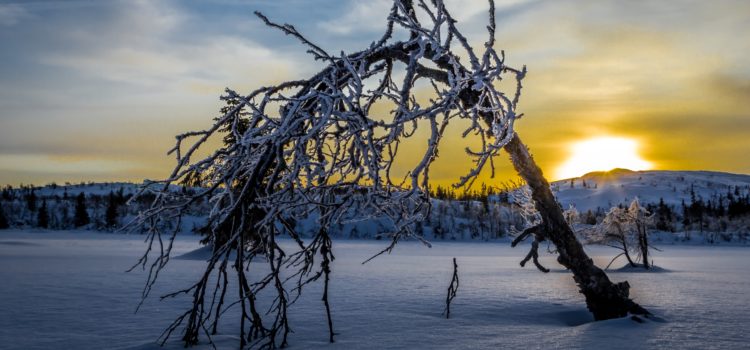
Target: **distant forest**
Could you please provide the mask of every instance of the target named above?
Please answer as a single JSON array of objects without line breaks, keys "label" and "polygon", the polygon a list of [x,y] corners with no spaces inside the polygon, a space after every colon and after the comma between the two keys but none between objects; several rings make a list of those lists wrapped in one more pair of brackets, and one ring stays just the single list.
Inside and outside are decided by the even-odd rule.
[{"label": "distant forest", "polygon": [[[139,185],[128,183],[87,183],[59,185],[53,183],[42,187],[23,185],[17,187],[7,186],[2,189],[0,196],[0,229],[15,228],[35,228],[55,230],[69,230],[73,229],[107,231],[116,231],[135,217],[152,203],[153,197],[147,194],[131,200]],[[517,186],[505,186],[501,189],[483,185],[474,190],[458,191],[451,187],[438,186],[432,189],[433,205],[430,215],[425,221],[417,224],[415,229],[426,237],[436,239],[495,239],[515,234],[524,224],[523,213],[513,194]],[[709,198],[704,198],[691,190],[690,200],[677,205],[666,205],[663,199],[657,203],[642,203],[652,216],[650,230],[680,234],[681,240],[690,239],[693,234],[711,233],[719,240],[748,239],[750,235],[750,189],[734,187],[724,193],[715,193]],[[377,238],[380,233],[388,230],[376,224],[372,227],[357,225],[340,225],[331,229],[338,237],[365,238]],[[574,225],[595,225],[602,222],[610,208],[599,208],[580,213],[573,208],[567,208]],[[194,206],[191,220],[186,220],[184,231],[192,231],[201,227],[204,218],[210,209],[209,204],[198,201]],[[296,218],[296,222],[310,231],[314,230],[314,223],[304,223],[304,218]],[[184,187],[175,191],[194,191]]]}]

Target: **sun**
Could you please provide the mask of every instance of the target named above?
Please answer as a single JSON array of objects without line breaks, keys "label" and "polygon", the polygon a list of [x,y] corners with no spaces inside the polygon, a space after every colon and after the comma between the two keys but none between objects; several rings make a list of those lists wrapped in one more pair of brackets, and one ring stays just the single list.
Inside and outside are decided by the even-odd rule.
[{"label": "sun", "polygon": [[618,168],[624,168],[632,170],[647,170],[652,168],[652,163],[643,159],[638,153],[638,142],[633,139],[621,137],[597,137],[573,143],[570,147],[570,156],[561,166],[557,168],[556,175],[557,179],[563,179],[577,177],[592,171],[606,171]]}]

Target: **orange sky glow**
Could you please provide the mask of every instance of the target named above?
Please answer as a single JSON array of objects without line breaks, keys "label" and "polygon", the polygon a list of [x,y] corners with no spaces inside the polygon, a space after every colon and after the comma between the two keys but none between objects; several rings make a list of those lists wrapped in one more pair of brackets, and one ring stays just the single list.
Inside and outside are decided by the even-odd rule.
[{"label": "orange sky glow", "polygon": [[[321,1],[315,9],[289,8],[270,2],[207,6],[200,2],[95,2],[74,7],[65,4],[27,3],[0,4],[0,43],[4,48],[0,66],[0,184],[96,181],[137,181],[165,177],[175,161],[167,155],[177,133],[208,127],[222,105],[218,98],[226,86],[243,92],[267,84],[309,76],[321,68],[291,39],[260,24],[250,10],[259,9],[281,22],[291,23],[330,52],[352,52],[379,38],[389,1],[352,1],[341,7],[332,1]],[[750,174],[750,43],[736,34],[750,31],[750,2],[730,0],[706,2],[536,1],[498,0],[497,47],[505,50],[509,65],[529,67],[519,110],[526,115],[517,122],[517,129],[547,176],[554,180],[617,167],[636,169],[711,170]],[[431,172],[432,183],[446,185],[455,182],[473,166],[463,150],[479,141],[460,137],[464,129],[459,123],[448,131]],[[447,1],[473,44],[480,46],[485,39],[486,1],[454,1]],[[498,166],[495,180],[484,171],[478,182],[498,183],[517,178],[503,153],[494,162]],[[406,143],[416,153],[423,145],[418,132],[415,139]]]}]

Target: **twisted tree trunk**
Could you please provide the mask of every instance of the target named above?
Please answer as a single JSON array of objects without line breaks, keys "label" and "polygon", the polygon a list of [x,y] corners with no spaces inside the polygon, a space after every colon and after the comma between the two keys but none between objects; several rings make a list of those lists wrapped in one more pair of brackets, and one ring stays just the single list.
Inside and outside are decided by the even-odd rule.
[{"label": "twisted tree trunk", "polygon": [[570,270],[573,274],[580,291],[585,296],[587,306],[596,320],[602,320],[623,317],[629,314],[649,315],[649,312],[629,298],[629,284],[625,282],[615,283],[611,282],[603,270],[596,266],[587,254],[564,218],[562,211],[553,194],[547,181],[533,159],[527,148],[516,133],[513,138],[504,148],[510,155],[515,169],[531,188],[535,206],[542,216],[541,235],[552,242],[558,248],[558,262]]}]

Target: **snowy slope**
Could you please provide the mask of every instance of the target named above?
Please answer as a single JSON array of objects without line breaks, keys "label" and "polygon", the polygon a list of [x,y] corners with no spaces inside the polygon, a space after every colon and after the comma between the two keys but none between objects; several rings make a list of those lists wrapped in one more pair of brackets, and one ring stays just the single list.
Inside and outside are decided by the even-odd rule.
[{"label": "snowy slope", "polygon": [[[100,183],[86,183],[76,184],[54,185],[48,185],[35,188],[35,194],[40,197],[53,197],[57,196],[62,197],[67,192],[68,196],[74,196],[83,193],[87,196],[96,195],[101,196],[105,196],[112,192],[116,193],[122,189],[124,195],[129,195],[136,194],[143,184],[130,183],[124,182],[102,182]],[[176,191],[182,188],[178,186],[172,186]]]},{"label": "snowy slope", "polygon": [[570,205],[574,205],[579,211],[595,210],[599,207],[605,210],[622,203],[627,204],[637,196],[642,203],[657,203],[663,198],[664,202],[669,205],[680,206],[683,200],[689,204],[691,200],[691,189],[695,192],[696,196],[708,199],[715,195],[727,193],[737,187],[747,189],[750,185],[750,175],[745,175],[705,171],[632,171],[624,169],[616,169],[609,172],[598,172],[590,173],[578,178],[562,180],[552,183],[552,188],[559,202],[566,208]]},{"label": "snowy slope", "polygon": [[46,197],[63,196],[66,191],[69,196],[74,196],[83,193],[86,195],[107,195],[111,192],[116,192],[122,189],[124,194],[133,194],[136,192],[139,185],[130,183],[91,183],[87,184],[57,185],[58,186],[50,185],[42,187],[35,191],[37,196]]},{"label": "snowy slope", "polygon": [[[627,205],[637,196],[643,205],[658,203],[661,199],[674,210],[675,215],[683,215],[681,203],[691,204],[692,196],[705,201],[713,200],[737,189],[745,197],[750,191],[750,175],[743,175],[704,171],[635,171],[617,169],[612,171],[590,173],[578,178],[562,180],[552,183],[552,188],[558,200],[566,210],[572,204],[581,213],[588,211],[599,212],[599,219],[612,207],[621,204]],[[480,201],[455,201],[432,199],[433,210],[427,219],[413,229],[428,240],[469,240],[473,239],[490,240],[505,239],[515,230],[522,229],[523,224],[517,205],[507,203],[498,195],[491,198],[485,209]],[[137,192],[140,185],[128,183],[91,183],[86,184],[59,186],[47,186],[35,189],[36,195],[41,198],[62,197],[67,192],[70,201],[83,191],[89,198],[93,195],[104,196],[122,189],[124,196]],[[358,221],[354,215],[329,229],[332,235],[339,238],[385,238],[393,231],[389,221],[381,217]],[[19,213],[10,222],[21,222],[14,227],[34,227],[35,217],[33,213],[22,216],[25,203],[20,195],[13,206],[6,205],[6,213]],[[297,229],[305,235],[313,235],[317,230],[317,215],[306,216],[301,215],[295,218]],[[705,230],[747,234],[750,226],[742,219],[736,222],[728,222],[721,231],[706,225]],[[204,204],[195,208],[191,222],[183,226],[187,230],[198,227],[210,208]],[[102,221],[106,202],[88,203],[90,215]],[[127,215],[120,222],[128,222],[146,203],[137,203],[127,209]],[[679,232],[686,231],[675,218],[674,228]],[[55,202],[50,202],[50,211],[57,216]],[[69,202],[68,212],[73,213],[72,202]],[[71,226],[57,226],[51,228],[65,229]],[[695,226],[686,230],[702,231]]]}]

